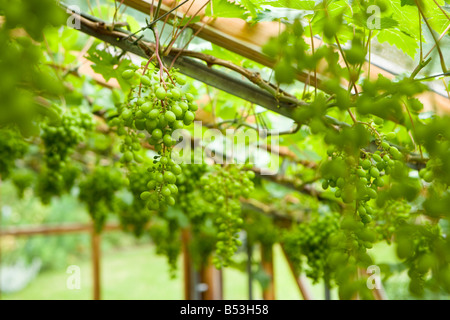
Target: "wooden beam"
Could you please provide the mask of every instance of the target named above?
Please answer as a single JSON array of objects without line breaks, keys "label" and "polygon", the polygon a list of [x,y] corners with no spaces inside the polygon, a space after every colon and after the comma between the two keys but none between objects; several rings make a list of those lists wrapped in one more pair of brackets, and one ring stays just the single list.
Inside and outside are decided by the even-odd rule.
[{"label": "wooden beam", "polygon": [[101,247],[100,249],[101,238],[100,234],[93,230],[91,234],[91,242],[92,256],[93,278],[93,300],[101,300],[101,286],[100,263]]},{"label": "wooden beam", "polygon": [[[45,235],[55,235],[62,234],[79,233],[83,233],[92,232],[93,226],[89,224],[69,223],[71,224],[66,223],[64,224],[52,225],[30,226],[24,226],[10,227],[0,230],[0,237],[5,236],[22,236]],[[120,230],[121,226],[115,223],[110,223],[105,225],[103,231],[113,231]]]},{"label": "wooden beam", "polygon": [[184,289],[184,296],[185,300],[193,300],[193,291],[194,289],[192,273],[193,273],[192,262],[190,255],[189,249],[189,245],[191,237],[189,229],[182,229],[182,241],[183,263]]},{"label": "wooden beam", "polygon": [[[222,47],[266,66],[274,66],[275,62],[274,60],[262,53],[261,47],[273,36],[284,30],[284,26],[276,22],[263,22],[253,25],[247,23],[243,20],[238,18],[213,18],[204,16],[204,9],[197,14],[202,18],[199,22],[194,23],[189,26],[195,32],[199,31],[198,37]],[[176,14],[181,19],[184,14],[191,16],[198,12],[207,0],[190,0],[175,11],[171,16],[172,19]],[[124,0],[123,3],[139,11],[148,14],[150,11],[152,0]],[[172,0],[162,0],[160,15],[167,13],[172,8],[176,6],[176,1]],[[119,2],[122,0],[115,0]]]},{"label": "wooden beam", "polygon": [[[275,61],[262,53],[262,48],[271,37],[277,37],[279,33],[285,29],[284,25],[278,22],[262,22],[252,25],[245,22],[244,20],[236,18],[215,18],[205,17],[203,8],[198,14],[201,18],[200,22],[197,22],[190,25],[194,32],[199,31],[197,36],[201,38],[263,65],[271,68],[275,65]],[[437,109],[437,113],[450,113],[450,99],[432,91],[427,92],[416,96],[424,105],[426,111]],[[181,18],[185,13],[189,16],[194,15],[204,4],[208,0],[194,0],[191,7],[191,0],[176,10],[175,14]],[[395,78],[394,74],[366,61],[361,69],[367,72],[370,64],[370,79],[376,79],[380,73],[390,79]],[[123,3],[139,11],[148,14],[150,11],[152,0],[124,0]],[[302,82],[309,82],[312,86],[315,82],[314,75],[303,72],[297,73],[297,79]],[[167,12],[176,5],[176,1],[172,0],[162,0],[161,11],[161,15]],[[318,68],[318,85],[319,89],[325,89],[320,85],[322,79],[326,78],[323,73],[323,69]],[[319,48],[324,43],[319,39],[313,37],[314,47]],[[307,44],[311,45],[311,38],[304,37]],[[340,64],[344,67],[346,67],[341,55]],[[119,2],[123,0],[115,0]]]},{"label": "wooden beam", "polygon": [[275,294],[274,275],[273,252],[273,246],[267,246],[261,243],[261,260],[262,268],[269,277],[269,283],[267,287],[263,289],[263,300],[275,300]]}]

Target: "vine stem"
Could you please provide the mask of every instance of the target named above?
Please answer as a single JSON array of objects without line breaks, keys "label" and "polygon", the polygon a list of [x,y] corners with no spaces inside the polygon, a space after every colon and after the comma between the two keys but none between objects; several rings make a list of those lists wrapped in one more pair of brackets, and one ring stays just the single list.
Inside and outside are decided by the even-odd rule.
[{"label": "vine stem", "polygon": [[[408,114],[412,127],[412,128],[415,134],[415,125],[412,116],[406,103],[403,100],[404,106]],[[423,158],[423,154],[422,149],[420,143],[418,143],[420,153],[421,157],[422,160]],[[415,142],[412,136],[411,134],[411,136],[412,140],[415,145]]]},{"label": "vine stem", "polygon": [[417,6],[419,11],[423,18],[425,23],[426,24],[435,43],[437,48],[438,52],[440,58],[441,66],[444,72],[448,71],[447,70],[442,52],[439,45],[439,40],[438,40],[433,32],[433,30],[430,25],[428,21],[423,12],[422,8],[421,8],[418,0],[415,0],[416,6]]},{"label": "vine stem", "polygon": [[381,135],[379,133],[373,126],[366,122],[362,122],[361,121],[357,122],[357,123],[365,125],[368,127],[377,135],[378,139],[382,140],[381,137]]},{"label": "vine stem", "polygon": [[194,17],[196,17],[203,8],[210,3],[211,0],[208,0],[198,9],[196,13],[192,15],[186,24],[182,27],[178,33],[176,33],[172,40],[166,48],[164,54],[165,55],[169,54],[176,40],[186,28],[190,23]]},{"label": "vine stem", "polygon": [[[149,59],[145,66],[143,70],[142,75],[146,75],[145,74],[148,69],[148,67],[150,63],[153,59],[155,56],[155,54],[153,54]],[[141,82],[139,86],[139,97],[141,96],[142,82]]]},{"label": "vine stem", "polygon": [[[164,75],[164,68],[165,68],[161,59],[159,51],[160,51],[159,38],[158,32],[156,28],[152,28],[155,38],[155,43],[156,47],[155,50],[155,54],[159,64],[160,68],[160,83],[162,83],[165,89],[166,90],[167,90],[167,86],[165,82],[163,77]],[[161,1],[163,0],[159,0]]]}]

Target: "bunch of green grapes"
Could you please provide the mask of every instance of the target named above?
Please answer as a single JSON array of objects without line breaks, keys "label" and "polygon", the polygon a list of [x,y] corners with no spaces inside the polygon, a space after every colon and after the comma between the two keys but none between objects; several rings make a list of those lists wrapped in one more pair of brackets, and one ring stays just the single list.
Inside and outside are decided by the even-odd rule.
[{"label": "bunch of green grapes", "polygon": [[140,155],[141,143],[144,139],[158,153],[154,158],[154,166],[149,168],[150,174],[147,189],[141,195],[142,200],[146,201],[148,209],[158,211],[166,211],[167,207],[175,204],[175,196],[178,192],[176,184],[177,177],[182,171],[181,167],[172,160],[171,152],[176,142],[172,137],[173,130],[181,129],[193,123],[195,116],[194,112],[198,109],[192,94],[183,92],[179,87],[185,84],[185,79],[174,70],[166,71],[167,77],[163,78],[158,68],[138,69],[134,67],[123,72],[122,77],[130,82],[132,87],[128,100],[118,108],[118,116],[110,121],[110,126],[117,126],[117,133],[124,138],[121,150],[123,155],[120,161],[127,164],[133,161],[142,162]]},{"label": "bunch of green grapes", "polygon": [[[349,175],[340,174],[326,178],[322,183],[323,189],[334,188],[334,194],[337,198],[341,198],[344,203],[351,203],[355,201],[356,205],[356,210],[361,220],[364,224],[368,224],[373,220],[374,210],[369,201],[378,197],[379,190],[389,184],[389,176],[393,170],[397,170],[399,167],[403,167],[403,155],[395,146],[391,146],[387,141],[378,141],[379,145],[379,149],[373,153],[367,152],[361,150],[360,157],[357,161],[350,164]],[[327,152],[332,159],[336,159],[347,162],[347,167],[350,157],[344,152],[330,148]],[[388,136],[390,137],[393,133]]]},{"label": "bunch of green grapes", "polygon": [[240,197],[248,197],[254,189],[252,180],[255,175],[253,171],[247,171],[248,165],[229,165],[224,167],[215,165],[214,170],[202,176],[200,180],[205,201],[211,205],[214,216],[214,222],[219,231],[217,235],[216,251],[216,255],[213,260],[214,265],[218,268],[228,265],[233,255],[241,244],[238,234],[243,223],[241,216],[241,212]]},{"label": "bunch of green grapes", "polygon": [[305,271],[307,276],[311,278],[315,282],[324,279],[329,283],[330,278],[330,269],[327,260],[330,253],[330,247],[328,242],[330,237],[339,227],[338,215],[330,214],[325,216],[316,216],[310,221],[301,223],[292,230],[285,234],[283,240],[287,252],[294,262],[297,270],[302,270],[303,256],[308,260],[306,262],[309,268]]},{"label": "bunch of green grapes", "polygon": [[181,242],[180,229],[178,224],[176,220],[172,219],[155,219],[155,221],[150,228],[149,231],[151,237],[156,246],[156,253],[167,257],[170,269],[170,273],[172,278],[176,277],[177,264],[177,260],[179,255],[181,251]]},{"label": "bunch of green grapes", "polygon": [[113,167],[108,167],[98,166],[90,174],[86,176],[84,180],[80,182],[79,187],[80,188],[79,199],[87,205],[89,214],[94,222],[95,230],[100,233],[106,221],[106,219],[109,213],[117,211],[116,192],[122,188],[125,184],[125,180],[119,170]]},{"label": "bunch of green grapes", "polygon": [[19,133],[15,129],[2,128],[0,131],[0,177],[3,179],[7,179],[13,170],[16,166],[16,160],[22,158],[28,150],[28,145],[23,139]]},{"label": "bunch of green grapes", "polygon": [[51,126],[46,123],[42,124],[42,132],[41,136],[44,146],[44,166],[38,180],[37,194],[41,199],[43,203],[49,203],[52,196],[58,196],[71,188],[78,172],[76,168],[72,166],[70,157],[73,153],[78,145],[86,140],[87,133],[93,130],[94,124],[92,119],[92,115],[79,109],[70,109],[62,117],[60,126]]},{"label": "bunch of green grapes", "polygon": [[147,209],[144,202],[140,198],[141,193],[147,189],[147,184],[150,178],[150,174],[144,166],[133,166],[128,173],[128,189],[132,194],[133,198],[131,204],[127,204],[123,203],[121,210],[119,212],[119,218],[124,229],[131,228],[135,236],[139,237],[143,234],[146,225],[149,221],[151,217],[150,213]]},{"label": "bunch of green grapes", "polygon": [[30,188],[33,184],[35,176],[33,172],[30,170],[24,169],[20,169],[14,171],[11,176],[11,180],[16,188],[18,196],[21,200],[24,196],[24,193],[26,189]]},{"label": "bunch of green grapes", "polygon": [[208,172],[208,165],[204,163],[200,164],[181,164],[182,172],[177,178],[177,184],[179,192],[177,196],[177,204],[190,220],[194,228],[204,221],[207,214],[211,211],[208,203],[205,202],[201,193],[201,187],[200,180],[203,175]]}]

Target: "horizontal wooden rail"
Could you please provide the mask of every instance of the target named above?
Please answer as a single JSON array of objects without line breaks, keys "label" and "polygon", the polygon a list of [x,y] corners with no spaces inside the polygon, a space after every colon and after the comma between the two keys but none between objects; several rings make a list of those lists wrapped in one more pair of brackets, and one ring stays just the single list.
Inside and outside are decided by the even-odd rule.
[{"label": "horizontal wooden rail", "polygon": [[[63,224],[51,225],[29,226],[21,226],[11,227],[0,229],[0,236],[23,236],[46,235],[56,235],[60,234],[81,233],[89,233],[93,232],[93,225],[89,224],[73,223],[65,223]],[[105,225],[103,231],[116,231],[121,229],[120,224],[110,223]]]}]

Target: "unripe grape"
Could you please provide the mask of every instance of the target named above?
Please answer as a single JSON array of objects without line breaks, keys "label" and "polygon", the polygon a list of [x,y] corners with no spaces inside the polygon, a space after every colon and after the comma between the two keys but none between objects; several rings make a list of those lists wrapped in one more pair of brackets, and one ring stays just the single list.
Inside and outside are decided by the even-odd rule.
[{"label": "unripe grape", "polygon": [[361,165],[364,170],[368,170],[372,165],[371,161],[368,159],[366,159],[362,161]]},{"label": "unripe grape", "polygon": [[145,76],[141,76],[141,83],[144,85],[149,86],[151,85],[151,81],[150,81],[149,77],[148,77],[144,75]]},{"label": "unripe grape", "polygon": [[175,88],[171,90],[172,98],[175,100],[179,100],[181,97],[181,93],[179,89],[177,88]]},{"label": "unripe grape", "polygon": [[373,166],[370,170],[370,175],[374,178],[376,178],[380,176],[380,173],[378,169],[374,167]]},{"label": "unripe grape", "polygon": [[141,111],[147,114],[148,113],[153,110],[152,109],[153,107],[151,102],[145,102],[140,108]]},{"label": "unripe grape", "polygon": [[155,91],[155,93],[156,97],[160,100],[161,100],[165,99],[166,95],[166,92],[164,88],[160,87]]},{"label": "unripe grape", "polygon": [[174,112],[170,111],[166,111],[164,115],[166,120],[170,123],[174,122],[176,119],[176,114],[175,116]]},{"label": "unripe grape", "polygon": [[171,110],[175,115],[178,120],[181,119],[182,119],[183,113],[183,111],[179,105],[173,105],[171,109]]},{"label": "unripe grape", "polygon": [[146,192],[142,192],[140,195],[140,198],[145,201],[149,199],[151,195],[151,193],[147,191],[144,191]]},{"label": "unripe grape", "polygon": [[190,93],[186,93],[185,96],[188,101],[191,102],[194,100],[194,96]]},{"label": "unripe grape", "polygon": [[132,70],[126,70],[122,73],[122,77],[125,79],[131,79],[134,75],[134,71]]},{"label": "unripe grape", "polygon": [[164,181],[165,181],[172,184],[176,182],[176,177],[173,173],[169,171],[165,171],[164,174]]},{"label": "unripe grape", "polygon": [[376,162],[380,162],[382,160],[381,156],[377,154],[373,154],[372,157]]},{"label": "unripe grape", "polygon": [[141,97],[137,99],[136,104],[139,106],[143,105],[146,101],[145,100],[145,99]]},{"label": "unripe grape", "polygon": [[162,137],[162,131],[159,129],[154,129],[152,132],[152,137],[155,139],[161,139]]}]

